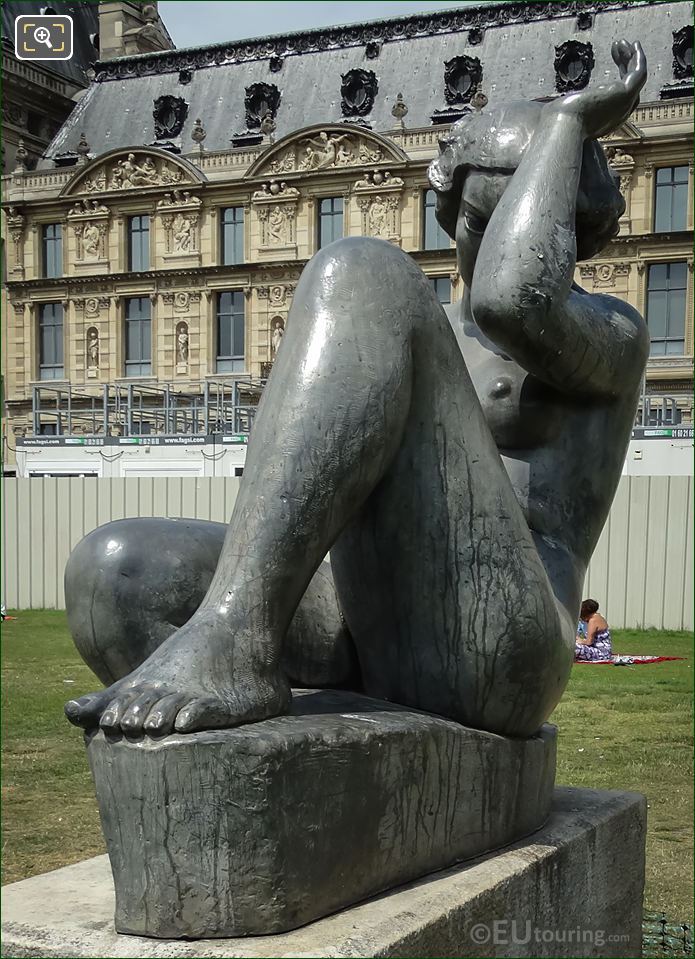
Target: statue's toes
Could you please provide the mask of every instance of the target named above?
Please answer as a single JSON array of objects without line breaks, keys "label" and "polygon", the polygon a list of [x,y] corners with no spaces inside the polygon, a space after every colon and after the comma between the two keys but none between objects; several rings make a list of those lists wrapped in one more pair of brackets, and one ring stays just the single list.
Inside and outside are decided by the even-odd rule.
[{"label": "statue's toes", "polygon": [[165,736],[170,734],[173,730],[176,717],[181,707],[186,701],[188,697],[180,693],[163,696],[151,707],[142,727],[145,733],[155,736]]},{"label": "statue's toes", "polygon": [[112,688],[83,696],[78,699],[69,701],[64,708],[65,715],[71,723],[85,728],[89,728],[98,725],[104,711],[113,697],[114,693]]},{"label": "statue's toes", "polygon": [[105,699],[108,700],[103,710],[99,724],[103,728],[110,731],[120,731],[122,718],[126,715],[129,708],[140,696],[144,690],[137,688],[127,688],[117,691],[112,687],[105,691]]},{"label": "statue's toes", "polygon": [[179,712],[175,722],[175,731],[183,733],[188,733],[206,729],[230,728],[251,721],[254,717],[241,716],[220,699],[212,698],[201,698],[187,703]]},{"label": "statue's toes", "polygon": [[142,734],[145,723],[154,705],[162,700],[162,689],[151,688],[140,692],[125,709],[121,709],[120,728],[126,735],[138,735]]}]

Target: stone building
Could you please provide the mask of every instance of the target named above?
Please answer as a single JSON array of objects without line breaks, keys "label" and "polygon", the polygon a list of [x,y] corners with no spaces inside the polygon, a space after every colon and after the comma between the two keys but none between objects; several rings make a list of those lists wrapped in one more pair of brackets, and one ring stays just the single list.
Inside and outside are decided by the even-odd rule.
[{"label": "stone building", "polygon": [[[684,1],[543,2],[499,4],[212,46],[113,58],[96,63],[93,82],[34,170],[19,168],[5,179],[3,209],[7,277],[3,356],[7,450],[37,434],[199,434],[244,430],[281,343],[298,276],[312,253],[336,237],[362,234],[383,237],[411,254],[430,278],[442,303],[456,302],[463,295],[452,243],[436,223],[426,172],[440,139],[464,111],[514,98],[549,98],[614,74],[610,43],[618,37],[641,38],[650,67],[640,106],[604,144],[627,204],[619,236],[596,259],[578,266],[577,281],[585,288],[624,297],[647,316],[652,339],[644,422],[691,422],[693,368],[692,42],[691,7]],[[107,2],[113,36],[118,9],[132,5]]]}]

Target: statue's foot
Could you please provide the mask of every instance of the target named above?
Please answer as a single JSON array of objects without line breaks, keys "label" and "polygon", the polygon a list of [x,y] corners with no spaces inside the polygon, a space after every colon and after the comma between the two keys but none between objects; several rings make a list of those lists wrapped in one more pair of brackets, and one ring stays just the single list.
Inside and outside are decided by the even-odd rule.
[{"label": "statue's foot", "polygon": [[172,635],[137,669],[108,688],[68,702],[65,707],[66,717],[75,724],[89,729],[98,725],[108,730],[134,736],[144,734],[162,736],[173,732],[193,732],[204,729],[227,728],[257,721],[287,712],[291,697],[289,683],[279,670],[272,674],[253,665],[259,656],[249,655],[246,638],[240,642],[216,616],[198,613],[187,624]]}]

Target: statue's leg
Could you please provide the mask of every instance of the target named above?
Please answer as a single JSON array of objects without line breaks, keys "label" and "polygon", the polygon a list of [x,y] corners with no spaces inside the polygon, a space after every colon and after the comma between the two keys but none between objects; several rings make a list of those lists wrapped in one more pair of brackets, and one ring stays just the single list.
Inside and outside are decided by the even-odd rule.
[{"label": "statue's leg", "polygon": [[390,244],[361,238],[341,241],[320,252],[305,269],[296,292],[283,343],[257,415],[238,496],[215,576],[201,607],[187,624],[167,639],[137,670],[108,689],[67,704],[66,713],[77,724],[157,732],[227,726],[253,721],[287,710],[290,690],[280,666],[282,642],[301,597],[330,546],[384,476],[399,447],[410,412],[413,332],[439,307],[430,284],[408,256]]},{"label": "statue's leg", "polygon": [[[425,329],[420,328],[413,342],[414,369],[411,408],[402,442],[383,479],[330,551],[339,601],[357,649],[365,694],[448,716],[464,724],[511,736],[531,736],[549,716],[563,693],[572,667],[576,619],[584,571],[562,545],[562,528],[555,538],[535,536],[519,503],[525,490],[514,491],[451,329],[442,330],[435,314]],[[530,472],[529,485],[539,482]]]},{"label": "statue's leg", "polygon": [[[122,679],[144,662],[168,637],[189,620],[201,604],[212,579],[223,545],[227,524],[191,519],[144,518],[121,519],[101,526],[84,537],[72,552],[65,570],[65,594],[68,622],[74,641],[83,659],[106,686]],[[313,687],[359,685],[354,648],[338,607],[330,566],[324,561],[314,575],[290,625],[283,651],[283,667],[293,685]]]},{"label": "statue's leg", "polygon": [[178,628],[186,623],[200,605],[214,573],[226,532],[226,525],[190,519],[132,518],[107,523],[86,535],[72,551],[65,568],[65,596],[68,624],[75,644],[85,662],[107,686],[125,677],[144,661]]}]

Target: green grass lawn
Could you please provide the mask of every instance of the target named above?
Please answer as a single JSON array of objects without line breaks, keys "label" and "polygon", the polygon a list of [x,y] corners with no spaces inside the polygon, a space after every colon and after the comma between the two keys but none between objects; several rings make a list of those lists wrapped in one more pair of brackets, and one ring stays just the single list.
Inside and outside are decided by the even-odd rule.
[{"label": "green grass lawn", "polygon": [[[646,910],[664,911],[671,919],[692,920],[692,653],[690,636],[680,632],[617,632],[615,647],[622,652],[686,656],[686,661],[638,667],[576,666],[566,695],[552,718],[559,725],[558,783],[563,784],[638,791],[647,795],[649,810]],[[3,801],[3,882],[11,882],[104,852],[93,790],[80,731],[68,725],[61,710],[66,700],[100,686],[71,645],[64,612],[50,611],[19,612],[17,621],[4,624],[2,637]]]}]

